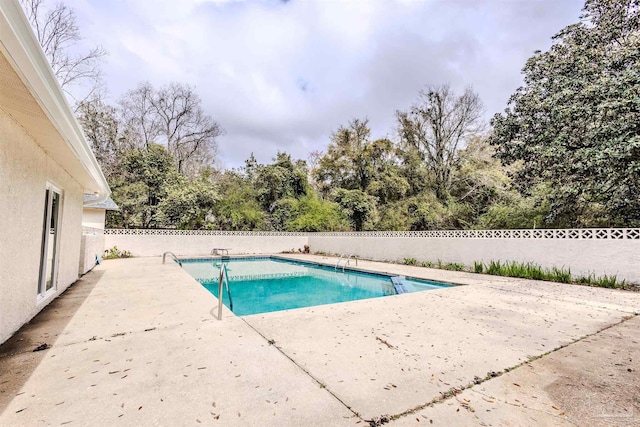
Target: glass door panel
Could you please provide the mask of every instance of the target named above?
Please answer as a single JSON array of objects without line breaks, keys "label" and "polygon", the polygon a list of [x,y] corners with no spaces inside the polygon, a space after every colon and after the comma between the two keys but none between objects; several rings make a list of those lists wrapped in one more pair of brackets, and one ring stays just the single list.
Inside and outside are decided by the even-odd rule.
[{"label": "glass door panel", "polygon": [[47,254],[47,274],[46,278],[45,292],[52,288],[54,285],[54,280],[56,269],[56,265],[55,261],[57,258],[58,222],[58,215],[60,200],[60,196],[57,192],[52,192],[49,231]]},{"label": "glass door panel", "polygon": [[40,275],[38,290],[39,296],[44,297],[45,293],[56,286],[58,236],[59,232],[59,214],[60,210],[61,196],[59,191],[49,187],[45,193],[45,203],[41,252]]}]

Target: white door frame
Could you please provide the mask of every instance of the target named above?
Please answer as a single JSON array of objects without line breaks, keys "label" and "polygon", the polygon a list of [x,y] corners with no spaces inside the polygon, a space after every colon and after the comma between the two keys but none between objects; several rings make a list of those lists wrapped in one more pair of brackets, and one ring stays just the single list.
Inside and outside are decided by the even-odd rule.
[{"label": "white door frame", "polygon": [[[61,189],[51,183],[47,182],[45,190],[45,206],[43,222],[42,239],[42,244],[40,254],[40,267],[37,294],[37,302],[45,299],[50,295],[56,292],[60,241],[60,229],[62,213],[62,201],[63,193]],[[56,207],[56,221],[53,237],[51,234],[51,222],[54,194],[58,194],[58,201]],[[54,242],[51,266],[51,271],[48,271],[48,262],[50,238],[55,238]],[[46,290],[46,282],[50,274],[51,280],[51,287]]]}]

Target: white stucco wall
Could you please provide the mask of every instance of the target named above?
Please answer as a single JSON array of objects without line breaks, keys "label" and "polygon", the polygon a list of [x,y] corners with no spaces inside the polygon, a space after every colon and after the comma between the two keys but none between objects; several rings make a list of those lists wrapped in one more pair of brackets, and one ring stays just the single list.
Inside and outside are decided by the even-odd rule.
[{"label": "white stucco wall", "polygon": [[80,255],[79,274],[82,275],[91,270],[96,264],[96,257],[101,258],[104,251],[104,235],[100,230],[96,229],[96,231],[85,230],[82,235],[81,242]]},{"label": "white stucco wall", "polygon": [[82,221],[82,225],[85,227],[89,227],[104,230],[105,226],[105,219],[106,209],[84,208],[83,212]]},{"label": "white stucco wall", "polygon": [[615,274],[620,279],[640,284],[640,239],[619,239],[499,238],[437,238],[415,237],[383,237],[349,236],[345,237],[313,235],[309,237],[311,253],[320,251],[333,254],[355,254],[362,258],[391,261],[402,261],[406,258],[415,258],[418,262],[431,261],[455,262],[470,266],[476,261],[488,262],[492,260],[532,262],[545,267],[563,267],[570,268],[573,275],[595,273],[596,275]]},{"label": "white stucco wall", "polygon": [[640,284],[640,229],[639,229],[543,230],[432,232],[313,233],[283,234],[278,233],[186,232],[182,235],[174,231],[150,230],[107,230],[105,237],[105,248],[116,246],[120,249],[129,251],[136,256],[158,256],[169,250],[179,255],[208,255],[213,247],[228,247],[231,254],[272,253],[301,248],[308,243],[312,253],[323,252],[330,254],[354,254],[363,258],[385,261],[402,261],[406,258],[415,258],[418,262],[429,261],[455,262],[470,266],[476,261],[489,262],[493,260],[531,262],[547,268],[556,267],[570,268],[574,276],[583,274],[614,275],[631,283]]},{"label": "white stucco wall", "polygon": [[[12,334],[78,278],[83,194],[83,188],[70,175],[48,156],[16,122],[0,108],[0,231],[2,238],[0,249],[0,344]],[[61,218],[57,291],[47,299],[36,302],[38,284],[45,192],[47,181],[63,191]]]},{"label": "white stucco wall", "polygon": [[117,246],[119,250],[127,250],[135,256],[160,256],[166,251],[170,251],[179,256],[188,256],[209,255],[212,248],[228,248],[230,254],[252,254],[279,253],[283,251],[303,249],[308,240],[307,235],[289,235],[285,234],[265,236],[257,233],[253,235],[133,235],[105,234],[105,250]]}]

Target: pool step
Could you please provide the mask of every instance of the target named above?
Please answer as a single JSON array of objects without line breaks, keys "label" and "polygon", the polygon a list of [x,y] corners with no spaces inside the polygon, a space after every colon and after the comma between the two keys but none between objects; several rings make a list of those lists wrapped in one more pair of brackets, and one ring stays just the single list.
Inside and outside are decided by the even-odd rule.
[{"label": "pool step", "polygon": [[404,276],[393,276],[392,278],[391,276],[391,281],[395,289],[397,294],[401,294],[406,293],[408,292],[403,282],[404,278]]}]

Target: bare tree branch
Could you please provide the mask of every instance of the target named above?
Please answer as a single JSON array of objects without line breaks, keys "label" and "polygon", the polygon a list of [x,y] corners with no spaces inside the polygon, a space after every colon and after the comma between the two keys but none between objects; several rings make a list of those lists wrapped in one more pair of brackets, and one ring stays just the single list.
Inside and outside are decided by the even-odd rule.
[{"label": "bare tree branch", "polygon": [[[100,62],[108,53],[100,46],[96,47],[83,54],[76,55],[69,51],[82,40],[77,23],[74,11],[61,3],[56,4],[53,8],[45,8],[43,0],[21,0],[25,13],[33,28],[37,38],[62,88],[78,105],[89,97],[101,84]],[[90,95],[84,95],[79,100],[72,90],[72,86],[81,87]]]},{"label": "bare tree branch", "polygon": [[399,126],[399,132],[402,143],[417,150],[423,159],[434,173],[437,198],[443,201],[447,199],[451,185],[451,172],[456,160],[458,150],[469,136],[479,132],[483,126],[481,119],[483,108],[479,97],[471,88],[467,88],[462,95],[458,97],[447,84],[438,86],[430,86],[419,92],[418,101],[407,111],[397,111],[396,115]]},{"label": "bare tree branch", "polygon": [[201,100],[191,86],[173,83],[156,90],[148,83],[143,83],[137,89],[127,92],[120,102],[122,113],[122,118],[128,138],[138,147],[146,147],[151,142],[163,144],[176,160],[178,172],[187,175],[195,174],[201,166],[210,164],[215,157],[217,146],[216,138],[223,133],[221,126],[203,112],[201,105]]}]

